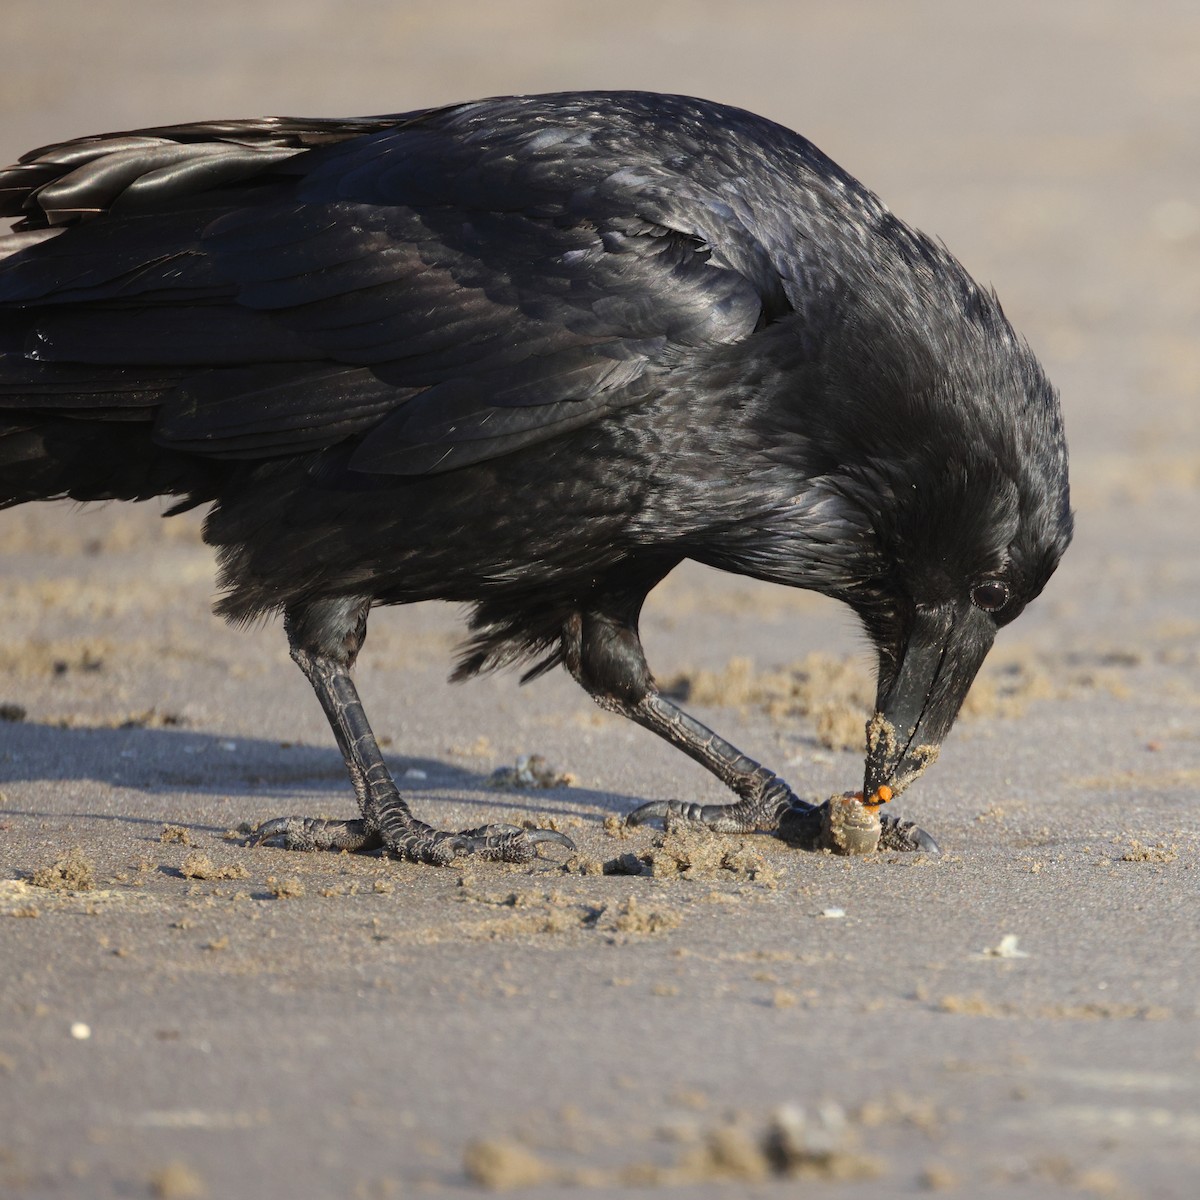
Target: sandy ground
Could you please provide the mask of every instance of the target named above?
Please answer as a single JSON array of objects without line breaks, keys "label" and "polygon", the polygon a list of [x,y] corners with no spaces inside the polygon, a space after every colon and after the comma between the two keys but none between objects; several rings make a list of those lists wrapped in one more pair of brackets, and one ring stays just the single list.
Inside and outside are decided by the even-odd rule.
[{"label": "sandy ground", "polygon": [[[966,1196],[1192,1197],[1200,1166],[1200,825],[1190,793],[1200,782],[1200,404],[1199,20],[1193,3],[1030,3],[452,3],[282,3],[185,5],[8,1],[0,44],[0,158],[58,137],[160,121],[269,112],[372,113],[501,91],[608,85],[686,91],[740,103],[800,128],[994,284],[1062,390],[1074,454],[1078,539],[1044,597],[1006,635],[940,762],[902,802],[944,844],[945,856],[844,860],[795,852],[767,838],[667,847],[611,821],[646,797],[722,798],[717,783],[642,732],[597,712],[566,678],[445,685],[458,616],[438,607],[376,614],[359,673],[368,708],[421,815],[451,827],[507,818],[552,819],[580,843],[572,864],[449,869],[244,847],[225,832],[281,812],[350,813],[340,758],[276,627],[237,633],[210,616],[211,564],[194,520],[158,521],[157,510],[37,508],[0,514],[0,702],[25,710],[0,731],[0,1194],[20,1198],[469,1195],[493,1186],[544,1197],[669,1189],[676,1195],[887,1197],[935,1190]],[[816,797],[860,781],[860,759],[835,734],[867,672],[860,640],[836,605],[690,569],[652,597],[644,630],[659,675],[689,680],[697,713]],[[573,785],[523,792],[490,787],[491,772],[537,752],[574,777]],[[652,875],[587,874],[624,855],[642,856]]]}]

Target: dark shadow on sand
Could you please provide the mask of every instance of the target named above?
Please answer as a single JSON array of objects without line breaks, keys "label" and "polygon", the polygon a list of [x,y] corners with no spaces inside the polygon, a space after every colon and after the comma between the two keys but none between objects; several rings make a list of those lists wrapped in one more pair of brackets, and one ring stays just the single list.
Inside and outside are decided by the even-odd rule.
[{"label": "dark shadow on sand", "polygon": [[[331,809],[328,815],[352,816],[356,807],[345,767],[336,749],[195,731],[184,728],[70,728],[23,722],[0,725],[0,786],[21,782],[90,780],[149,793],[195,792],[239,798],[277,801],[281,815],[311,808]],[[473,799],[526,816],[563,812],[564,804],[585,810],[576,815],[600,821],[595,811],[625,813],[645,798],[567,786],[549,788],[495,786],[490,770],[483,772],[439,759],[404,755],[384,749],[400,791],[429,818],[428,804],[447,799]],[[23,816],[75,816],[160,825],[163,820],[113,814],[22,811],[14,806],[2,811]]]}]

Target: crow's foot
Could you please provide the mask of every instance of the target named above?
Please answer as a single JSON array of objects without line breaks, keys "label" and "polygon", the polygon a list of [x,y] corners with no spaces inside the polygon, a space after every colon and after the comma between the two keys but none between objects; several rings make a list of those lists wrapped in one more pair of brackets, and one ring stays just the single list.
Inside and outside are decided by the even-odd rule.
[{"label": "crow's foot", "polygon": [[[785,797],[779,789],[773,789],[756,798],[727,804],[700,804],[678,800],[649,801],[630,812],[625,819],[627,824],[636,825],[659,819],[666,823],[673,821],[702,826],[716,833],[774,832],[779,826],[782,810],[785,815],[794,809],[807,808],[816,813],[815,805],[810,807],[787,791]],[[778,787],[786,791],[785,784]]]},{"label": "crow's foot", "polygon": [[379,832],[370,830],[364,820],[329,820],[293,816],[271,819],[263,822],[249,835],[253,845],[268,844],[289,850],[367,852],[378,849],[384,844]]},{"label": "crow's foot", "polygon": [[573,840],[557,831],[536,828],[528,829],[506,824],[493,824],[455,834],[437,836],[446,837],[454,844],[456,854],[472,854],[486,860],[525,863],[539,856],[537,848],[544,843],[558,845],[573,853],[577,849]]},{"label": "crow's foot", "polygon": [[778,776],[762,771],[763,781],[751,776],[758,785],[748,798],[737,800],[730,804],[695,804],[687,800],[651,800],[625,817],[626,824],[644,824],[648,821],[681,821],[711,829],[716,833],[774,833],[786,816],[792,812],[817,812],[817,807],[800,799]]},{"label": "crow's foot", "polygon": [[256,830],[256,841],[270,841],[287,849],[368,851],[378,849],[408,861],[445,866],[460,856],[473,855],[486,860],[525,863],[537,858],[539,845],[552,842],[574,852],[574,842],[555,831],[496,824],[459,832],[438,830],[416,818],[393,782],[348,671],[363,637],[370,600],[352,597],[316,602],[303,608],[289,609],[286,620],[292,656],[311,683],[342,752],[363,818],[344,822],[291,817],[267,821]]},{"label": "crow's foot", "polygon": [[402,859],[433,865],[447,865],[460,856],[473,855],[485,860],[524,863],[538,857],[538,847],[543,844],[556,844],[574,852],[575,846],[571,839],[556,831],[541,829],[527,829],[505,824],[490,825],[460,832],[440,831],[413,820],[409,828],[389,837],[360,820],[336,821],[297,817],[287,817],[265,821],[251,835],[256,844],[269,843],[291,850],[322,850],[366,852],[382,849]]},{"label": "crow's foot", "polygon": [[889,815],[879,815],[877,806],[866,806],[849,795],[815,806],[795,797],[781,813],[760,803],[742,803],[704,805],[678,800],[648,802],[627,815],[626,823],[635,825],[654,820],[672,821],[701,826],[717,833],[772,832],[792,845],[809,851],[827,850],[846,855],[861,855],[881,851],[924,852],[936,855],[940,850],[935,840],[918,826]]}]

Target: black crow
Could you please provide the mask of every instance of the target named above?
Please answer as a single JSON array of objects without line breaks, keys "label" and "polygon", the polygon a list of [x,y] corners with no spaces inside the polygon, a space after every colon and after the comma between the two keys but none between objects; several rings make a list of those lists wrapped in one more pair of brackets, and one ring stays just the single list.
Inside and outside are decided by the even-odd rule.
[{"label": "black crow", "polygon": [[[871,193],[801,136],[744,111],[684,97],[618,92],[513,97],[358,120],[265,119],[181,125],[84,138],[37,150],[0,175],[0,213],[17,221],[0,245],[0,501],[179,498],[171,512],[209,503],[205,534],[221,559],[220,614],[237,623],[282,611],[292,654],[316,691],[348,766],[363,818],[345,823],[282,818],[261,832],[292,847],[379,847],[409,859],[441,864],[464,852],[522,862],[557,834],[500,826],[446,833],[416,820],[388,774],[350,677],[372,606],[435,599],[473,604],[472,633],[454,677],[524,661],[527,679],[561,663],[603,708],[626,715],[702,763],[737,794],[729,805],[643,804],[630,819],[677,816],[723,831],[781,830],[810,839],[818,809],[658,692],[639,645],[638,616],[647,593],[683,559],[840,598],[856,611],[878,654],[877,713],[867,728],[866,797],[901,791],[933,758],[996,634],[1042,590],[1071,537],[1066,448],[1056,394],[997,303],[943,247],[903,224]],[[932,845],[919,830],[889,822],[890,845]]]}]

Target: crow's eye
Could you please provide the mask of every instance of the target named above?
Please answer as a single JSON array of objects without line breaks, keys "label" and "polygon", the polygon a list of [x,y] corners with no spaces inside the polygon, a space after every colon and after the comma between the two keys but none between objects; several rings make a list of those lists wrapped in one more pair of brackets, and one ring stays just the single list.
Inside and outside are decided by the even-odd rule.
[{"label": "crow's eye", "polygon": [[981,609],[987,612],[996,612],[1005,607],[1009,600],[1010,594],[1008,586],[999,580],[989,580],[976,585],[972,590],[971,595],[972,602]]}]

